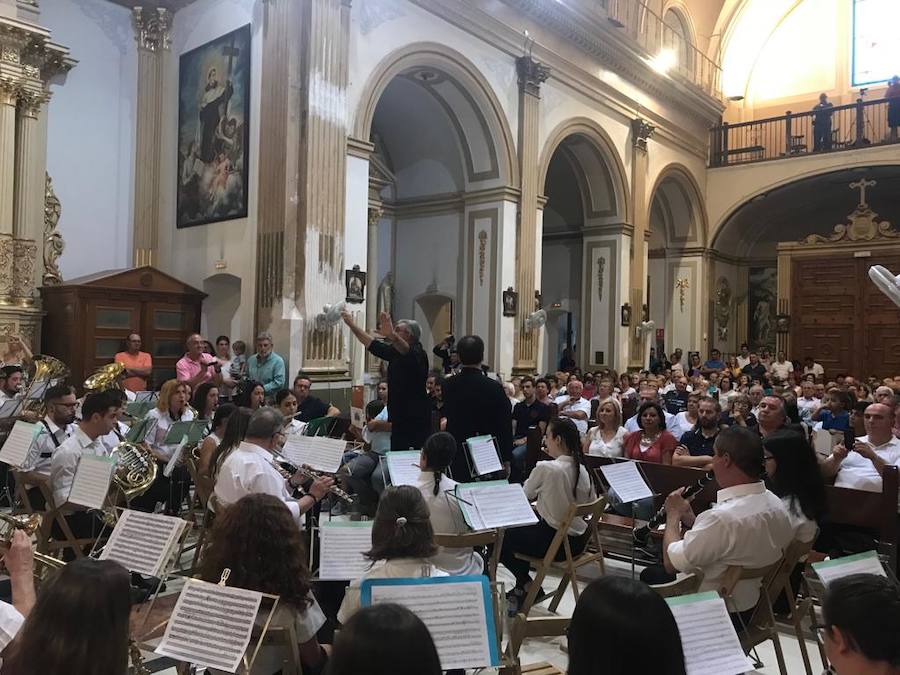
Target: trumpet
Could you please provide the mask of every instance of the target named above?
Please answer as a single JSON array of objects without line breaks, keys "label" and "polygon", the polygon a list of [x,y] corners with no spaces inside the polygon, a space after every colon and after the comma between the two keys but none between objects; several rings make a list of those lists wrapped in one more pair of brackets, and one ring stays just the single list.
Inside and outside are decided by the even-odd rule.
[{"label": "trumpet", "polygon": [[[27,514],[15,516],[0,512],[0,540],[7,545],[11,543],[13,535],[16,530],[23,530],[29,537],[36,534],[41,527],[43,520],[41,514]],[[63,560],[35,551],[33,555],[35,561],[48,569],[58,569],[66,564]]]},{"label": "trumpet", "polygon": [[[279,454],[273,452],[273,466],[287,479],[297,473],[305,477],[315,480],[322,477],[333,477],[325,473],[302,467],[297,467],[290,463],[286,458]],[[332,485],[329,489],[330,493],[349,504],[353,504],[355,501],[351,495],[336,485]]]}]

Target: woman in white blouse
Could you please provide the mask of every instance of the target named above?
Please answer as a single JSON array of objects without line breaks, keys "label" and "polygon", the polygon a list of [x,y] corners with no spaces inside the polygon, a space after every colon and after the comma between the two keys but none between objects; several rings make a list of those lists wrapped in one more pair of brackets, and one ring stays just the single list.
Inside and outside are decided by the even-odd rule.
[{"label": "woman in white blouse", "polygon": [[628,431],[622,426],[622,413],[620,403],[614,398],[609,398],[600,401],[596,413],[596,426],[589,430],[584,439],[582,451],[586,455],[612,457],[621,457],[623,453],[623,440]]},{"label": "woman in white blouse", "polygon": [[789,514],[795,533],[795,538],[803,542],[810,542],[815,538],[818,528],[818,521],[826,512],[826,498],[823,480],[813,448],[798,431],[777,431],[763,439],[766,482],[768,489],[781,498]]},{"label": "woman in white blouse", "polygon": [[698,419],[699,401],[702,395],[698,393],[692,393],[688,395],[687,409],[675,415],[671,432],[676,439],[680,440],[683,434],[693,429],[697,423]]},{"label": "woman in white blouse", "polygon": [[[430,436],[423,445],[419,461],[420,472],[417,485],[429,509],[432,527],[435,532],[445,534],[462,534],[470,531],[464,520],[458,501],[447,493],[454,493],[457,483],[445,475],[458,448],[455,438],[447,432],[439,432]],[[481,556],[471,548],[442,548],[431,559],[432,563],[452,576],[463,575],[482,574],[484,570],[484,562]]]},{"label": "woman in white blouse", "polygon": [[[549,422],[545,438],[546,451],[554,460],[538,462],[523,487],[529,500],[536,500],[535,508],[540,519],[536,524],[506,530],[499,559],[516,578],[515,586],[507,595],[510,613],[517,611],[525,597],[531,581],[529,563],[516,557],[517,553],[538,557],[546,555],[549,546],[574,503],[583,503],[593,500],[595,493],[590,476],[584,465],[579,433],[571,419],[553,418]],[[578,556],[585,548],[587,525],[583,520],[576,519],[567,531],[571,553]],[[557,559],[561,559],[565,552],[560,548]]]}]

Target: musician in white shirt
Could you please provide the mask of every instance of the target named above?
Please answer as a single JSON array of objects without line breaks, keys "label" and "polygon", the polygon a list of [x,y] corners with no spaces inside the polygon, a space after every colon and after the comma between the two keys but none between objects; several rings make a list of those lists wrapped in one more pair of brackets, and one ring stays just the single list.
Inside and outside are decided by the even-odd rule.
[{"label": "musician in white shirt", "polygon": [[34,471],[49,475],[51,460],[53,454],[74,431],[76,399],[74,388],[66,385],[57,385],[48,389],[45,395],[45,402],[47,413],[43,420],[39,421],[40,429],[24,468],[29,471]]},{"label": "musician in white shirt", "polygon": [[[458,447],[453,436],[446,432],[438,432],[430,436],[424,443],[419,460],[420,472],[416,485],[421,493],[429,509],[430,519],[434,532],[444,534],[461,534],[470,532],[455,496],[456,483],[445,474],[452,462]],[[483,574],[484,562],[480,555],[471,548],[441,548],[430,558],[432,563],[452,575],[462,575]]]},{"label": "musician in white shirt", "polygon": [[214,492],[220,505],[229,506],[248,494],[260,493],[272,495],[284,502],[299,525],[301,516],[325,496],[334,482],[330,477],[320,477],[313,481],[305,493],[295,497],[296,492],[300,487],[302,476],[298,473],[286,479],[275,465],[273,453],[282,435],[283,418],[279,412],[269,407],[263,407],[254,412],[248,424],[245,440],[227,456],[217,474]]},{"label": "musician in white shirt", "polygon": [[[794,527],[781,499],[767,490],[760,478],[763,472],[764,455],[761,438],[751,430],[740,427],[731,427],[720,432],[716,440],[713,464],[716,480],[720,487],[714,507],[695,516],[689,502],[682,497],[683,488],[673,491],[666,499],[666,526],[663,544],[665,569],[672,574],[679,572],[702,572],[703,576],[700,591],[718,590],[721,576],[730,565],[754,569],[768,566],[778,561],[794,537]],[[759,599],[759,580],[744,580],[738,582],[731,597],[726,599],[729,613],[740,614],[740,620],[745,621]],[[690,529],[682,535],[682,524]]]},{"label": "musician in white shirt", "polygon": [[892,432],[893,412],[886,404],[874,403],[865,408],[864,419],[867,435],[856,439],[852,449],[848,449],[842,444],[835,446],[828,458],[819,463],[825,478],[835,477],[835,486],[875,492],[882,492],[882,473],[887,465],[900,466],[900,441],[894,437]]},{"label": "musician in white shirt", "polygon": [[0,404],[13,399],[21,397],[21,388],[24,378],[22,366],[17,365],[7,365],[0,368]]}]

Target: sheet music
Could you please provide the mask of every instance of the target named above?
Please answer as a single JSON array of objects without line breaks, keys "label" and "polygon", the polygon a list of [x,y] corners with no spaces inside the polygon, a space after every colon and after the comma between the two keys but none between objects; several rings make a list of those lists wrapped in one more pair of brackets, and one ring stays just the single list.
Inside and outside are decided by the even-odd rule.
[{"label": "sheet music", "polygon": [[12,417],[16,415],[22,403],[23,402],[19,399],[14,398],[6,401],[0,406],[0,419],[4,419]]},{"label": "sheet music", "polygon": [[28,400],[42,400],[50,384],[50,380],[44,379],[33,383],[28,394]]},{"label": "sheet music", "polygon": [[857,554],[811,564],[813,569],[825,585],[837,579],[854,574],[873,574],[881,576],[887,576],[885,571],[875,551],[870,551]]},{"label": "sheet music", "polygon": [[320,565],[318,577],[321,580],[350,580],[358,578],[370,567],[371,561],[361,554],[371,549],[372,522],[331,521],[322,523],[320,529]]},{"label": "sheet music", "polygon": [[827,456],[831,453],[834,446],[840,442],[841,437],[833,434],[829,430],[819,429],[812,432],[813,443],[816,453]]},{"label": "sheet music", "polygon": [[147,513],[126,509],[122,513],[112,532],[110,537],[100,556],[101,560],[110,559],[120,563],[130,571],[150,576],[161,577],[172,553],[173,546],[183,529],[188,523],[182,519],[158,514]]},{"label": "sheet music", "polygon": [[164,469],[163,473],[166,478],[171,477],[175,467],[178,463],[188,442],[188,438],[186,435],[176,447],[168,461]]},{"label": "sheet music", "polygon": [[350,412],[350,417],[352,426],[362,429],[365,425],[365,416],[364,409],[356,407],[351,407]]},{"label": "sheet music", "polygon": [[724,600],[713,591],[667,599],[680,633],[687,675],[733,675],[753,671],[753,664],[744,653],[733,625],[728,615]]},{"label": "sheet music", "polygon": [[309,436],[289,435],[282,449],[282,454],[292,463],[298,466],[307,465],[315,470],[330,473],[336,473],[342,462],[343,455],[346,449],[346,441],[317,436],[313,437]]},{"label": "sheet music", "polygon": [[418,464],[420,460],[420,451],[389,451],[384,457],[383,461],[386,461],[391,483],[392,486],[408,485],[417,486],[420,470]]},{"label": "sheet music", "polygon": [[220,586],[193,579],[188,579],[178,599],[161,642],[154,652],[195,664],[232,672],[236,671],[248,646],[262,597],[261,593],[243,589]]},{"label": "sheet music", "polygon": [[67,502],[93,509],[101,509],[104,505],[115,466],[115,460],[107,457],[85,454],[80,457]]},{"label": "sheet music", "polygon": [[173,423],[167,431],[163,441],[164,444],[176,444],[180,442],[189,435],[193,421],[178,421]]},{"label": "sheet music", "polygon": [[492,436],[480,436],[466,439],[466,443],[468,446],[476,472],[479,476],[497,472],[503,470]]},{"label": "sheet music", "polygon": [[623,504],[647,498],[652,498],[653,494],[640,472],[635,462],[625,461],[599,467],[603,475],[609,483],[611,488],[620,499]]},{"label": "sheet music", "polygon": [[441,663],[442,670],[486,667],[499,665],[488,581],[485,577],[464,576],[414,579],[371,579],[363,582],[361,596],[363,606],[388,602],[405,606],[418,616],[427,627],[434,641]]},{"label": "sheet music", "polygon": [[511,527],[537,523],[538,519],[526,496],[522,485],[515,483],[510,483],[473,490],[469,493],[470,501],[474,504],[483,527],[477,529],[488,529],[500,527]]},{"label": "sheet music", "polygon": [[15,467],[23,467],[36,438],[42,428],[38,424],[17,420],[11,430],[0,451],[0,461]]},{"label": "sheet music", "polygon": [[477,531],[489,529],[485,524],[475,504],[471,493],[475,490],[480,489],[485,489],[494,486],[501,486],[509,484],[504,480],[489,481],[458,484],[454,493],[448,494],[448,498],[456,500],[460,507],[466,522],[472,530]]}]

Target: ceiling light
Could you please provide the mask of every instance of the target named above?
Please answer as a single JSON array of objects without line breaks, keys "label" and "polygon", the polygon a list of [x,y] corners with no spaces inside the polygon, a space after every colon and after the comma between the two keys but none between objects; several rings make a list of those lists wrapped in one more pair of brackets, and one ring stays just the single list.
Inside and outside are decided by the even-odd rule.
[{"label": "ceiling light", "polygon": [[676,65],[677,60],[675,50],[666,48],[668,49],[663,49],[654,57],[649,60],[649,64],[653,69],[662,74],[667,73],[670,69]]}]

